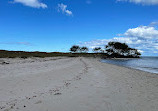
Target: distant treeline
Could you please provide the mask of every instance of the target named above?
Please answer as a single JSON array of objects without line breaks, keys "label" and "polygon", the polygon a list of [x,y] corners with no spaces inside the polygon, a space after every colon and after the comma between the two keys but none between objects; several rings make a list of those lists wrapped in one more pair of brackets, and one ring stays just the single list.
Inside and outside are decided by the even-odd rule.
[{"label": "distant treeline", "polygon": [[[92,51],[95,53],[102,54],[100,55],[105,55],[105,57],[112,58],[139,58],[141,54],[137,49],[129,47],[126,43],[114,42],[109,42],[104,48],[98,47],[93,48]],[[77,45],[75,45],[71,47],[70,50],[73,53],[88,53],[89,49],[88,48],[84,46],[85,47],[81,47]]]},{"label": "distant treeline", "polygon": [[103,50],[101,47],[96,47],[92,49],[93,53],[88,53],[89,51],[90,50],[86,47],[81,47],[77,45],[72,46],[69,53],[55,52],[37,52],[39,51],[33,52],[18,51],[14,51],[0,50],[0,58],[13,58],[17,57],[21,58],[36,57],[42,57],[40,58],[49,57],[65,56],[70,57],[76,57],[80,56],[85,57],[92,57],[113,58],[136,58],[140,57],[141,54],[139,53],[137,49],[131,48],[126,44],[125,43],[115,42],[109,42],[108,45],[107,44]]},{"label": "distant treeline", "polygon": [[47,57],[56,57],[60,56],[71,57],[80,57],[78,56],[87,57],[98,57],[105,56],[105,54],[91,53],[70,53],[72,52],[68,53],[56,52],[49,52],[51,53],[45,52],[39,52],[35,51],[37,52],[32,52],[18,51],[14,51],[0,50],[0,58],[17,58],[15,57],[21,58],[25,58],[23,59],[30,57],[38,57],[42,58]]}]

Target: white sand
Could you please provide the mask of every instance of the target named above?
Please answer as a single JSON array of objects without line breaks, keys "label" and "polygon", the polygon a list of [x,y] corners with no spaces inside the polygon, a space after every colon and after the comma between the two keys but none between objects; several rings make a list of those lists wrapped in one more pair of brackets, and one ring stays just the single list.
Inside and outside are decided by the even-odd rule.
[{"label": "white sand", "polygon": [[54,58],[46,58],[42,59],[38,58],[20,59],[0,59],[0,111],[158,111],[158,75],[136,70],[131,69],[103,63],[99,62],[97,59],[87,58],[75,58],[58,57]]}]

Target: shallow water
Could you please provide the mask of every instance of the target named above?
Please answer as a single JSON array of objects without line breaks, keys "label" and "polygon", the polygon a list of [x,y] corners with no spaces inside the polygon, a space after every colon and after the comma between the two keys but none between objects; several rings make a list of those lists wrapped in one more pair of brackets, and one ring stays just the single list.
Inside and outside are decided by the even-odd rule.
[{"label": "shallow water", "polygon": [[140,57],[142,58],[128,59],[104,59],[100,61],[102,62],[118,65],[128,67],[136,69],[142,70],[147,72],[156,73],[158,74],[158,57]]}]

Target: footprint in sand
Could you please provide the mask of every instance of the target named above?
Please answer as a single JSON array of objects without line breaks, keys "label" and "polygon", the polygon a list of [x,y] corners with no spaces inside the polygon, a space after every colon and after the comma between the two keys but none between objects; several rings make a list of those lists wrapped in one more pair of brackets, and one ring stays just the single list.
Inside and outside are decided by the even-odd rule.
[{"label": "footprint in sand", "polygon": [[43,102],[40,100],[38,101],[34,104],[39,104]]},{"label": "footprint in sand", "polygon": [[61,95],[61,93],[56,93],[53,95]]}]

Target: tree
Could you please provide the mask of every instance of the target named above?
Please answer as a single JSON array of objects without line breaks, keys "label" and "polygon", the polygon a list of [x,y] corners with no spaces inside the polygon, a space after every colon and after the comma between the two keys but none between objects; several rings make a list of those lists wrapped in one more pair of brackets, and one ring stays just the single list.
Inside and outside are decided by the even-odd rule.
[{"label": "tree", "polygon": [[138,50],[133,48],[129,48],[128,52],[129,50],[128,55],[129,56],[136,57],[141,55],[141,54]]},{"label": "tree", "polygon": [[93,47],[93,52],[98,53],[102,52],[104,51],[100,48],[102,47],[95,47],[94,49]]},{"label": "tree", "polygon": [[80,47],[77,45],[73,45],[70,49],[71,52],[79,52],[80,51]]},{"label": "tree", "polygon": [[90,50],[86,47],[81,47],[80,50],[80,52],[84,52],[85,53],[89,51]]},{"label": "tree", "polygon": [[141,55],[138,51],[137,49],[131,48],[126,44],[125,43],[115,42],[109,42],[107,46],[106,44],[106,50],[107,54],[111,57],[139,57]]}]

